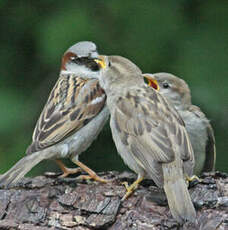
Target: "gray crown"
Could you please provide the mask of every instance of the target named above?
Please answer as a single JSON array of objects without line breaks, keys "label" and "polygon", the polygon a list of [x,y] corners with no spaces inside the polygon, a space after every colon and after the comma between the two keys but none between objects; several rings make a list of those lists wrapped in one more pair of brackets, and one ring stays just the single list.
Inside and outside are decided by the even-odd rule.
[{"label": "gray crown", "polygon": [[90,57],[94,58],[98,57],[97,47],[96,46],[93,42],[87,41],[83,41],[79,42],[72,46],[66,51],[68,52],[72,52],[76,54],[77,54],[78,57]]}]

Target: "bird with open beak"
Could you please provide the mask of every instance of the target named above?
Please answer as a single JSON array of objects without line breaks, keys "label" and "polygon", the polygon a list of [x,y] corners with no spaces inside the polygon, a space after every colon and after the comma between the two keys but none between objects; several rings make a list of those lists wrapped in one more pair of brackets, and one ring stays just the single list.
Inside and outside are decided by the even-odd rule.
[{"label": "bird with open beak", "polygon": [[[68,49],[64,54],[62,58],[61,69],[59,77],[40,115],[33,133],[32,142],[26,151],[27,155],[19,161],[7,172],[0,176],[0,187],[4,187],[17,182],[36,165],[41,161],[45,159],[55,159],[57,163],[63,171],[62,177],[83,170],[87,172],[90,176],[80,176],[86,179],[92,178],[98,181],[105,182],[108,181],[100,177],[92,170],[78,160],[79,154],[86,150],[101,131],[109,116],[109,111],[105,105],[106,101],[106,96],[97,79],[99,68],[98,64],[94,60],[98,55],[95,43],[85,41],[77,43]],[[70,158],[79,168],[72,169],[66,168],[64,164],[59,160],[62,158]]]},{"label": "bird with open beak", "polygon": [[216,151],[214,133],[209,121],[205,115],[198,106],[192,105],[191,98],[191,93],[189,88],[187,84],[184,80],[177,77],[172,74],[168,73],[160,73],[148,74],[142,74],[147,80],[147,84],[157,90],[161,94],[169,100],[178,112],[182,118],[184,122],[193,148],[195,160],[194,174],[199,175],[203,172],[207,172],[215,170],[216,155]]},{"label": "bird with open beak", "polygon": [[133,63],[127,59],[119,56],[100,56],[97,62],[100,68],[99,81],[107,96],[107,105],[111,114],[110,125],[112,134],[117,150],[124,161],[138,176],[137,180],[133,184],[129,186],[125,184],[127,191],[123,199],[127,198],[145,177],[150,178],[160,187],[164,189],[172,215],[180,223],[187,221],[195,222],[196,213],[189,194],[186,183],[186,178],[192,176],[194,164],[194,154],[182,119],[170,103],[160,94],[155,90],[145,84],[143,79],[141,70]]}]

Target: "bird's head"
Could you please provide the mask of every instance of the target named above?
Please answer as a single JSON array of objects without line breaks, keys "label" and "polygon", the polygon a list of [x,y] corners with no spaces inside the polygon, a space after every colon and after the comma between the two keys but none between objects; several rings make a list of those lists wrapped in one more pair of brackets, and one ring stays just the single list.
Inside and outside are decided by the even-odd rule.
[{"label": "bird's head", "polygon": [[126,58],[119,56],[99,56],[99,58],[95,61],[98,63],[100,70],[99,81],[100,79],[101,86],[105,88],[104,84],[105,85],[109,84],[116,84],[116,82],[119,86],[121,84],[130,85],[131,83],[135,84],[135,81],[142,81],[141,77],[140,77],[142,73],[140,69],[132,62]]},{"label": "bird's head", "polygon": [[183,109],[191,104],[191,96],[189,88],[186,82],[183,80],[169,73],[159,73],[151,74],[147,73],[143,75],[146,83],[168,99],[176,108],[177,109]]},{"label": "bird's head", "polygon": [[97,72],[99,70],[99,66],[98,65],[95,61],[96,58],[98,58],[98,54],[96,45],[92,42],[88,41],[83,41],[77,43],[69,48],[64,54],[62,58],[61,71],[61,73],[70,73],[81,76],[81,77],[96,78]]}]

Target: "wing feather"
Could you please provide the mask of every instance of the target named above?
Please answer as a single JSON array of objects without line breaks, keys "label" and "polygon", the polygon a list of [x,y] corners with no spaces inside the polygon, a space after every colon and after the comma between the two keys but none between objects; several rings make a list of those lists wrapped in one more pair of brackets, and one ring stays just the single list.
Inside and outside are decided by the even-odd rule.
[{"label": "wing feather", "polygon": [[205,152],[206,152],[206,157],[203,170],[201,171],[206,172],[212,171],[215,169],[216,157],[216,150],[215,141],[214,132],[209,120],[207,119],[205,115],[198,106],[192,105],[189,109],[189,111],[193,112],[196,116],[202,119],[206,122],[207,140]]},{"label": "wing feather", "polygon": [[214,134],[212,126],[208,122],[207,130],[208,138],[206,146],[206,157],[203,171],[206,172],[215,170],[216,157],[216,153],[215,140]]},{"label": "wing feather", "polygon": [[27,154],[41,150],[57,143],[61,141],[72,133],[77,131],[85,125],[99,113],[103,108],[105,104],[106,99],[106,95],[99,85],[98,80],[93,79],[88,80],[72,75],[62,75],[59,79],[51,92],[47,102],[38,120],[33,134],[33,138],[32,143],[27,150]]},{"label": "wing feather", "polygon": [[[147,172],[149,171],[153,177],[154,181],[158,184],[162,183],[161,163],[168,163],[174,161],[178,157],[185,161],[188,169],[186,171],[190,173],[193,168],[192,164],[194,160],[193,154],[190,142],[185,129],[184,123],[175,109],[159,94],[152,89],[145,86],[144,88],[139,88],[135,96],[135,89],[133,92],[129,89],[125,96],[119,98],[116,106],[113,111],[114,116],[113,117],[116,128],[119,133],[121,140],[124,145],[128,146],[133,156],[139,164],[144,166]],[[129,100],[124,100],[125,97]]]}]

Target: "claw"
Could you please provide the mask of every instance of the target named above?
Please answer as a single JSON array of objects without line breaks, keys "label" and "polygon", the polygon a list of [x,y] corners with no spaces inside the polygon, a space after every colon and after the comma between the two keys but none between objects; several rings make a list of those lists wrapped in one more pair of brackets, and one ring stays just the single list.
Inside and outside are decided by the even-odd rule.
[{"label": "claw", "polygon": [[128,182],[124,181],[125,182],[120,183],[125,186],[126,190],[127,190],[127,192],[129,187]]},{"label": "claw", "polygon": [[60,178],[64,178],[68,176],[68,175],[75,174],[82,171],[81,168],[77,167],[79,168],[67,168],[66,166],[64,173],[58,177]]},{"label": "claw", "polygon": [[81,162],[77,160],[72,160],[75,164],[79,166],[82,170],[88,173],[90,175],[82,175],[76,178],[79,179],[83,179],[88,180],[92,179],[99,182],[106,183],[114,181],[112,180],[107,180],[100,177],[91,169],[89,168]]},{"label": "claw", "polygon": [[196,180],[199,182],[203,182],[202,181],[197,175],[194,175],[190,177],[188,176],[186,176],[186,180],[190,182]]},{"label": "claw", "polygon": [[68,176],[68,175],[75,174],[82,171],[81,168],[77,167],[79,168],[67,168],[63,163],[61,160],[55,160],[55,161],[58,165],[62,171],[64,173],[58,177],[60,178],[64,178]]},{"label": "claw", "polygon": [[76,179],[89,180],[93,179],[93,180],[104,183],[108,183],[114,181],[112,180],[105,179],[101,177],[99,177],[99,176],[95,174],[95,175],[92,176],[88,175],[81,175],[76,178]]}]

